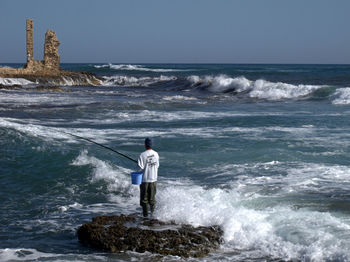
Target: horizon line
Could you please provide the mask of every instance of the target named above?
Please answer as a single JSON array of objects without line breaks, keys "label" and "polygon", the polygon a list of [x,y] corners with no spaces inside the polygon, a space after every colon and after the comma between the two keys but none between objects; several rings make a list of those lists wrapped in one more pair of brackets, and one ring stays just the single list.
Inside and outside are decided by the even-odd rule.
[{"label": "horizon line", "polygon": [[[131,64],[129,65],[146,64],[152,64],[156,65],[157,64],[161,64],[186,65],[350,65],[350,63],[302,63],[304,62],[298,63],[279,63],[257,62],[241,62],[237,63],[225,62],[62,62],[59,64],[122,64],[126,65]],[[27,63],[25,62],[0,62],[0,65],[7,64],[21,64],[25,65]]]}]

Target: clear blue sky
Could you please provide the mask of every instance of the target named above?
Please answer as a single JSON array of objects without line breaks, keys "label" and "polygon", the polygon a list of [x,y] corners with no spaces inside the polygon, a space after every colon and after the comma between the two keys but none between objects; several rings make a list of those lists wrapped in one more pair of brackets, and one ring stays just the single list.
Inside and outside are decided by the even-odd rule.
[{"label": "clear blue sky", "polygon": [[34,55],[36,60],[41,60],[43,56],[43,43],[46,30],[51,29],[55,31],[61,44],[60,48],[61,62],[70,62],[155,63],[343,63],[350,64],[350,0],[138,0],[62,0],[58,1],[42,0],[0,0],[0,63],[25,62],[25,18],[34,18]]}]

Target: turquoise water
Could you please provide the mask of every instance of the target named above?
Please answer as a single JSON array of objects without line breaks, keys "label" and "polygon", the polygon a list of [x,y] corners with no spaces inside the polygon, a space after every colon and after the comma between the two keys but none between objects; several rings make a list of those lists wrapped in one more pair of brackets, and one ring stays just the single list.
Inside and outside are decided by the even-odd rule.
[{"label": "turquoise water", "polygon": [[20,83],[25,85],[25,90],[0,90],[0,261],[179,261],[176,257],[161,258],[155,255],[134,253],[108,254],[81,246],[76,237],[76,229],[94,216],[141,212],[138,202],[139,188],[131,184],[129,173],[137,169],[134,163],[109,151],[70,136],[67,132],[88,138],[120,151],[136,159],[143,150],[144,137],[153,137],[155,150],[159,152],[160,162],[156,217],[162,220],[173,220],[194,225],[220,225],[224,231],[224,242],[220,249],[204,259],[189,259],[189,261],[253,261],[294,259],[304,261],[350,261],[350,160],[350,66],[344,65],[178,65],[153,64],[139,65],[99,64],[63,64],[64,69],[93,72],[104,78],[103,86],[89,87],[70,86],[68,79],[63,93],[36,91],[32,89],[38,84],[19,80],[0,78],[2,84]]}]

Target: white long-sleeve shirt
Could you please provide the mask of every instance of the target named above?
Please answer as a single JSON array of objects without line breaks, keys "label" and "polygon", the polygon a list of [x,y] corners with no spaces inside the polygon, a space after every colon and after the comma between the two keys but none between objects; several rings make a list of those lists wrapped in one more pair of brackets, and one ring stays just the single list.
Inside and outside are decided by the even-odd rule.
[{"label": "white long-sleeve shirt", "polygon": [[138,165],[142,170],[144,174],[143,175],[143,181],[141,182],[153,182],[157,181],[159,162],[159,156],[157,152],[151,149],[149,149],[140,154],[140,155],[138,159]]}]

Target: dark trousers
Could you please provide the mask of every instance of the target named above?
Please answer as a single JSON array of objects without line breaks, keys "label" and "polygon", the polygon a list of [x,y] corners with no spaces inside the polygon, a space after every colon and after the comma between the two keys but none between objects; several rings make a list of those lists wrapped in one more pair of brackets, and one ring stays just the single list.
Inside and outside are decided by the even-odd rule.
[{"label": "dark trousers", "polygon": [[148,216],[148,204],[150,205],[151,213],[153,213],[155,208],[156,201],[155,198],[156,192],[156,188],[157,182],[153,182],[149,183],[147,182],[143,182],[140,186],[140,205],[142,206],[143,212],[143,216],[146,217]]}]

